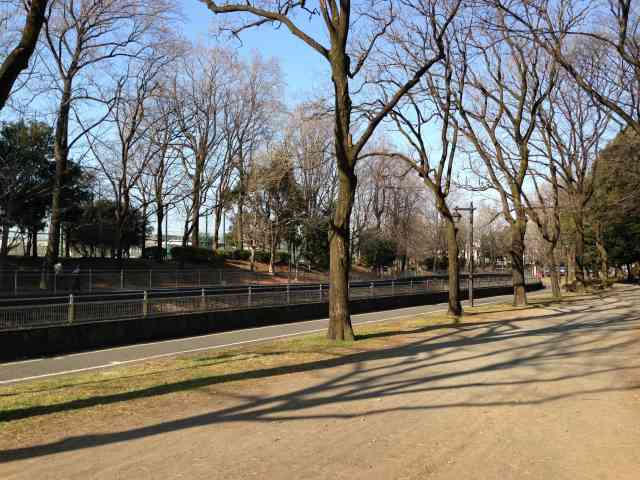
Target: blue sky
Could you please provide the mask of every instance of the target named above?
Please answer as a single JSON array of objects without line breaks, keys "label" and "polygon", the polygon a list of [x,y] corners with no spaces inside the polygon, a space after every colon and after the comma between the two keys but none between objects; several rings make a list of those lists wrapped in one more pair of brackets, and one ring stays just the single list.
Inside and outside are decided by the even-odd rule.
[{"label": "blue sky", "polygon": [[[328,83],[328,68],[324,59],[320,55],[294,36],[284,27],[276,29],[269,25],[245,31],[241,35],[242,44],[226,36],[217,39],[213,29],[214,22],[223,19],[223,15],[215,15],[207,9],[203,3],[197,0],[181,0],[183,14],[186,18],[186,28],[185,35],[190,39],[200,43],[213,45],[223,42],[238,50],[241,54],[247,56],[256,51],[266,58],[278,58],[289,90],[286,93],[287,100],[295,102],[302,100],[315,89],[320,88]],[[301,16],[296,22],[316,38],[322,38],[323,32],[318,22],[310,22]]]}]

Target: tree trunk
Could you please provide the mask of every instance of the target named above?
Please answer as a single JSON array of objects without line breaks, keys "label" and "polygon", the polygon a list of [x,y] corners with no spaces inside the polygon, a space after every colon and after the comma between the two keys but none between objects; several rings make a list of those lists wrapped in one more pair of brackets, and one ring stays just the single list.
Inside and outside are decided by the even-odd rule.
[{"label": "tree trunk", "polygon": [[33,227],[31,233],[32,238],[32,242],[31,246],[32,250],[31,254],[32,258],[38,258],[38,229],[37,227]]},{"label": "tree trunk", "polygon": [[143,206],[142,216],[143,222],[142,228],[141,249],[141,257],[145,259],[146,249],[146,241],[147,237],[146,236],[148,219],[147,218],[147,205],[146,200]]},{"label": "tree trunk", "polygon": [[334,124],[334,143],[338,177],[338,195],[329,234],[330,252],[329,326],[327,336],[331,340],[353,340],[354,336],[349,309],[349,275],[351,264],[350,245],[350,221],[357,184],[355,172],[356,159],[351,134],[351,115],[352,105],[349,90],[348,72],[350,59],[345,53],[344,47],[346,36],[344,42],[334,41],[330,52],[335,103]]},{"label": "tree trunk", "polygon": [[199,238],[199,230],[200,210],[200,206],[198,201],[198,205],[194,207],[191,220],[192,224],[191,239],[191,246],[196,247],[200,247]]},{"label": "tree trunk", "polygon": [[201,204],[202,180],[205,159],[199,154],[196,163],[196,170],[194,173],[193,181],[192,204],[191,227],[192,225],[191,236],[191,245],[194,247],[199,247],[199,225]]},{"label": "tree trunk", "polygon": [[600,271],[600,276],[602,280],[606,282],[608,279],[608,273],[609,269],[608,264],[608,255],[605,247],[602,241],[596,238],[595,245],[598,251],[600,259],[601,264]]},{"label": "tree trunk", "polygon": [[65,258],[70,258],[70,252],[69,235],[69,231],[68,226],[67,228],[63,230],[64,249],[65,253],[64,254]]},{"label": "tree trunk", "polygon": [[525,285],[524,247],[524,238],[526,225],[522,219],[518,219],[511,224],[511,247],[510,252],[512,263],[512,274],[514,294],[513,306],[527,305],[527,301]]},{"label": "tree trunk", "polygon": [[164,205],[159,202],[156,213],[157,231],[157,248],[162,251],[163,245],[163,232],[164,210]]},{"label": "tree trunk", "polygon": [[[214,210],[214,221],[213,244],[213,250],[217,250],[219,243],[220,236],[219,233],[222,215],[222,209],[223,208],[219,207]],[[223,240],[224,238],[224,231],[223,233]],[[225,243],[225,250],[226,248],[226,241]]]},{"label": "tree trunk", "polygon": [[566,282],[567,284],[575,282],[575,272],[576,268],[575,261],[575,249],[574,251],[575,246],[571,246],[569,250],[567,257],[567,267]]},{"label": "tree trunk", "polygon": [[555,245],[550,245],[548,252],[549,265],[551,274],[551,280],[552,294],[553,298],[558,299],[561,297],[560,281],[557,260],[555,252]]},{"label": "tree trunk", "polygon": [[[240,250],[244,250],[244,195],[241,191],[238,203],[238,244]],[[241,189],[243,188],[241,183]]]},{"label": "tree trunk", "polygon": [[0,244],[0,256],[5,257],[8,255],[8,246],[9,232],[9,228],[8,224],[3,224],[2,227],[2,232]]},{"label": "tree trunk", "polygon": [[575,241],[574,256],[575,268],[576,292],[584,292],[585,288],[584,259],[584,226],[581,212],[574,214],[574,221],[576,229],[575,234]]},{"label": "tree trunk", "polygon": [[350,233],[350,218],[356,189],[357,181],[354,171],[350,168],[344,169],[346,162],[338,162],[339,191],[329,238],[330,245],[329,302],[330,322],[327,337],[333,340],[354,340],[354,335],[349,311],[348,294],[348,288],[350,265],[349,239]]},{"label": "tree trunk", "polygon": [[62,185],[67,166],[68,152],[68,128],[70,109],[72,84],[71,80],[67,78],[64,82],[63,87],[63,92],[60,103],[54,138],[54,156],[56,165],[52,193],[51,210],[46,257],[47,266],[51,267],[57,261],[60,251],[60,229],[62,208],[61,201]]},{"label": "tree trunk", "polygon": [[446,222],[448,257],[448,308],[447,315],[454,317],[458,317],[462,315],[463,311],[460,299],[460,277],[459,254],[459,248],[457,238],[458,230],[452,218],[445,218]]}]

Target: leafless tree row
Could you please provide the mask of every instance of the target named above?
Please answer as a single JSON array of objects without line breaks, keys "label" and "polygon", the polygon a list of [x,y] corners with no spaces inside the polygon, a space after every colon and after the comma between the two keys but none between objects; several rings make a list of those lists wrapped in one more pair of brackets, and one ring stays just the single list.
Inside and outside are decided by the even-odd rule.
[{"label": "leafless tree row", "polygon": [[[212,220],[213,249],[219,244],[220,225],[227,211],[233,211],[233,234],[240,249],[267,246],[273,270],[277,245],[285,241],[292,252],[305,247],[299,244],[326,222],[330,253],[330,339],[353,339],[348,302],[348,278],[353,260],[361,255],[360,243],[370,230],[399,239],[394,247],[403,269],[409,258],[429,250],[447,252],[449,277],[449,314],[461,315],[459,258],[466,245],[456,216],[457,191],[464,188],[492,198],[508,228],[515,304],[525,304],[525,245],[533,230],[545,243],[544,254],[553,274],[554,294],[559,295],[558,250],[570,240],[569,256],[578,289],[585,288],[585,225],[602,148],[620,128],[640,132],[640,84],[639,11],[631,0],[478,0],[412,0],[369,2],[225,1],[201,0],[221,20],[221,33],[240,38],[245,30],[267,25],[286,30],[327,66],[328,101],[309,101],[298,107],[285,106],[282,75],[277,63],[257,56],[247,60],[230,48],[190,46],[174,32],[175,11],[172,3],[140,0],[83,1],[51,0],[41,17],[32,1],[26,27],[12,38],[25,53],[18,62],[8,55],[2,67],[2,89],[12,90],[30,48],[37,52],[27,90],[54,103],[56,182],[53,189],[48,252],[49,263],[58,258],[63,180],[72,151],[95,165],[116,204],[115,225],[124,225],[133,205],[143,209],[145,219],[153,219],[160,247],[167,213],[173,209],[184,219],[182,244],[200,247],[202,220]],[[43,25],[39,48],[31,46],[40,18]]]}]

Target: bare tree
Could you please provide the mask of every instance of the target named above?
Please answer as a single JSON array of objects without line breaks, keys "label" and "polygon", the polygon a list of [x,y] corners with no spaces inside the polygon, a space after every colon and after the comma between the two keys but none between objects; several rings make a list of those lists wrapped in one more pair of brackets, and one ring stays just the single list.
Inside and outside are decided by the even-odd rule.
[{"label": "bare tree", "polygon": [[[451,55],[447,54],[439,73],[432,71],[423,77],[420,86],[407,94],[391,113],[391,117],[397,129],[411,149],[408,154],[394,153],[393,156],[399,158],[422,179],[424,186],[434,195],[436,208],[446,223],[448,259],[448,315],[459,316],[463,313],[460,298],[458,230],[454,213],[447,199],[451,191],[459,130],[455,116],[455,102],[452,90],[452,80]],[[407,51],[402,56],[420,60],[420,56],[412,42],[402,42],[399,47]],[[428,139],[434,126],[440,129],[440,141],[437,148],[431,146]]]},{"label": "bare tree", "polygon": [[[316,7],[311,7],[304,2],[290,1],[276,2],[256,1],[218,3],[212,0],[202,0],[214,14],[234,14],[240,23],[230,28],[236,35],[249,28],[267,24],[286,27],[292,34],[322,56],[329,64],[334,91],[334,137],[339,189],[330,234],[330,322],[327,337],[333,340],[354,339],[348,304],[348,280],[351,260],[350,249],[350,221],[357,181],[355,169],[360,153],[380,123],[397,103],[444,54],[443,36],[461,4],[460,0],[448,2],[425,0],[406,2],[400,7],[391,2],[353,4],[348,0],[337,3],[320,1]],[[381,48],[394,21],[399,18],[395,8],[402,10],[403,28],[412,28],[431,47],[433,55],[415,70],[407,72],[406,79],[390,98],[379,104],[373,104],[358,137],[354,141],[354,96],[349,84],[359,76],[374,51]],[[315,39],[296,18],[297,13],[321,19],[326,32]],[[370,33],[360,38],[355,37],[355,29]],[[324,45],[325,34],[330,45]]]},{"label": "bare tree", "polygon": [[546,50],[563,68],[574,82],[601,106],[611,112],[623,123],[640,133],[640,50],[638,40],[640,25],[640,13],[633,0],[589,0],[585,1],[565,0],[536,0],[524,2],[515,0],[486,0],[498,7],[506,19],[505,26],[515,33],[529,37],[538,45]]},{"label": "bare tree", "polygon": [[185,207],[187,215],[184,234],[183,243],[190,237],[192,246],[199,246],[201,209],[205,202],[210,189],[227,169],[229,157],[225,149],[224,110],[231,100],[228,94],[236,79],[232,65],[234,61],[230,53],[221,49],[201,49],[200,52],[184,63],[181,74],[177,75],[174,84],[174,107],[183,142],[181,153],[183,166],[190,181],[190,195]]},{"label": "bare tree", "polygon": [[53,187],[47,251],[47,263],[52,264],[59,255],[59,244],[61,213],[64,207],[61,203],[61,191],[70,150],[94,128],[106,119],[112,102],[108,100],[106,109],[90,121],[84,120],[76,132],[71,132],[70,123],[73,118],[77,121],[79,104],[90,102],[106,103],[101,92],[106,87],[100,84],[101,75],[96,75],[96,69],[112,65],[120,58],[134,58],[147,47],[146,37],[157,27],[162,27],[170,10],[164,1],[151,2],[144,0],[90,0],[86,2],[75,2],[68,0],[52,0],[47,10],[44,38],[51,58],[42,64],[51,65],[51,77],[56,79],[59,98],[55,129],[54,152],[56,171]]},{"label": "bare tree", "polygon": [[552,165],[549,165],[549,175],[558,175],[560,188],[566,193],[567,204],[564,206],[573,223],[574,231],[574,248],[573,255],[575,263],[576,290],[584,291],[585,281],[584,252],[585,246],[585,220],[587,207],[594,192],[595,173],[599,156],[610,122],[610,116],[604,112],[602,106],[583,90],[579,89],[570,79],[566,79],[559,84],[557,91],[548,97],[548,107],[540,112],[544,143]]},{"label": "bare tree", "polygon": [[[95,159],[112,189],[115,202],[115,224],[116,228],[115,251],[117,258],[122,258],[123,228],[129,218],[133,190],[137,187],[144,172],[155,154],[155,150],[145,140],[153,126],[152,118],[147,117],[147,111],[158,89],[158,77],[168,58],[150,51],[147,58],[140,61],[131,61],[126,76],[118,81],[118,88],[106,123],[107,129],[96,135],[89,132],[90,143]],[[147,202],[144,198],[143,206],[145,222]],[[112,128],[115,134],[113,138],[109,135]]]},{"label": "bare tree", "polygon": [[[523,196],[526,203],[528,216],[533,220],[547,245],[546,254],[551,274],[552,295],[555,299],[561,297],[558,261],[556,252],[561,236],[560,207],[560,192],[556,164],[556,155],[553,141],[549,129],[548,117],[541,112],[539,126],[542,140],[544,161],[541,162],[542,172],[537,172],[533,169],[532,180],[535,192],[535,200],[525,191]],[[547,183],[546,189],[538,183],[540,178]]]},{"label": "bare tree", "polygon": [[163,224],[168,207],[177,201],[177,191],[182,179],[182,171],[179,167],[180,159],[175,149],[180,135],[180,131],[176,121],[175,112],[172,108],[173,104],[170,96],[170,92],[165,85],[159,84],[147,114],[149,126],[145,140],[150,155],[141,179],[141,189],[148,192],[148,196],[153,199],[156,221],[156,246],[160,251],[163,247]]},{"label": "bare tree", "polygon": [[42,27],[44,23],[48,0],[32,0],[25,5],[27,10],[25,22],[21,32],[20,39],[17,46],[8,54],[0,66],[0,111],[3,108],[20,73],[27,69],[30,59],[35,50]]},{"label": "bare tree", "polygon": [[[555,67],[543,51],[529,45],[526,40],[512,36],[504,29],[492,33],[478,29],[468,38],[460,39],[458,43],[461,56],[457,77],[456,101],[460,117],[462,131],[480,160],[485,173],[478,172],[499,196],[504,217],[511,227],[511,256],[515,305],[526,304],[524,261],[524,242],[527,220],[526,204],[523,197],[523,187],[529,171],[530,143],[536,127],[538,111],[554,87],[556,76]],[[470,44],[476,47],[471,51],[466,47]]]}]

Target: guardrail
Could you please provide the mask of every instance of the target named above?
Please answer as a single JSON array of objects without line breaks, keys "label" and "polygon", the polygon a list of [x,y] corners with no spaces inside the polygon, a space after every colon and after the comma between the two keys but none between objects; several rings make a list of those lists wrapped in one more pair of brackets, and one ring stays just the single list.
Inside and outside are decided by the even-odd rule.
[{"label": "guardrail", "polygon": [[[265,284],[274,285],[285,283],[315,283],[327,281],[327,274],[301,270],[271,274],[257,271],[225,269],[111,269],[113,270],[84,268],[77,272],[68,269],[58,274],[51,271],[27,270],[0,270],[0,296],[23,296],[49,294],[113,292],[120,290],[142,290],[196,288],[229,285]],[[371,278],[352,273],[351,277],[353,281],[367,280]],[[395,278],[388,275],[388,279]]]},{"label": "guardrail", "polygon": [[[76,302],[72,293],[68,303],[26,306],[0,307],[0,331],[24,330],[42,327],[92,323],[139,318],[154,318],[201,312],[208,312],[327,302],[329,292],[327,284],[318,284],[317,286],[303,289],[287,285],[277,290],[261,291],[260,286],[248,286],[246,292],[238,293],[208,294],[202,288],[201,295],[165,298],[150,298],[145,291],[143,299],[91,302]],[[349,299],[377,298],[447,291],[447,277],[435,277],[418,280],[398,280],[371,282],[367,285],[349,286]],[[485,276],[474,278],[474,288],[478,289],[491,287],[508,286],[512,285],[510,276]]]}]

